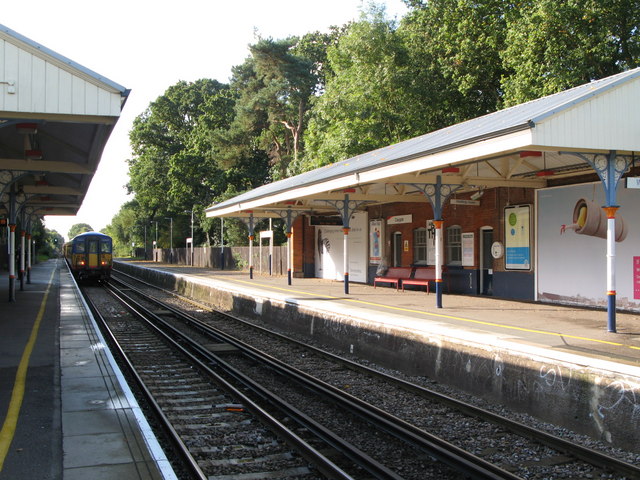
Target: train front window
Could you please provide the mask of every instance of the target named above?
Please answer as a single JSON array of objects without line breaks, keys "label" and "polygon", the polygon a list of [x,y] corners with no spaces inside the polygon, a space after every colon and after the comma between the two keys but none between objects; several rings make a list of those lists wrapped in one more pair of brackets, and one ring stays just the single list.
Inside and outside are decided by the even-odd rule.
[{"label": "train front window", "polygon": [[97,254],[98,252],[98,242],[95,240],[90,240],[89,243],[89,253],[92,254]]},{"label": "train front window", "polygon": [[101,253],[111,253],[111,242],[108,240],[102,240],[101,243]]},{"label": "train front window", "polygon": [[84,242],[79,242],[75,243],[75,253],[85,253],[85,246]]}]

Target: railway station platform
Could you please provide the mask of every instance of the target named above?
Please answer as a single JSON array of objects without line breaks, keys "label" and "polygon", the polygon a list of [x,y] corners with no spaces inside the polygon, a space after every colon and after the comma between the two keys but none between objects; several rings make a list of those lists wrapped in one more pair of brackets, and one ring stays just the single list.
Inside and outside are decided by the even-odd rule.
[{"label": "railway station platform", "polygon": [[23,291],[16,285],[16,302],[9,302],[7,276],[0,290],[0,409],[3,425],[0,434],[0,479],[66,480],[87,479],[175,479],[175,475],[110,353],[104,346],[104,341],[92,317],[88,312],[62,259],[46,261],[32,267],[30,284],[25,281]]},{"label": "railway station platform", "polygon": [[607,333],[607,315],[605,310],[529,302],[519,302],[481,296],[443,295],[443,309],[436,308],[435,294],[351,283],[349,295],[344,295],[343,282],[309,278],[293,278],[291,286],[283,276],[254,275],[254,280],[245,272],[215,270],[144,261],[119,261],[115,268],[135,275],[159,286],[205,301],[231,313],[318,340],[348,354],[414,375],[425,376],[436,382],[444,383],[550,422],[633,451],[640,448],[640,314],[619,312],[617,316],[617,333]]}]

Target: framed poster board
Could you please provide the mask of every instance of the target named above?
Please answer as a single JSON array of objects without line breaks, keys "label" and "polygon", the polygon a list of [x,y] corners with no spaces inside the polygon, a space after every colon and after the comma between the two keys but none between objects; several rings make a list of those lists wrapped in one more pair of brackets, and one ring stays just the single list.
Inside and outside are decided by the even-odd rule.
[{"label": "framed poster board", "polygon": [[383,240],[384,238],[382,233],[383,223],[381,219],[369,220],[369,264],[375,265],[380,264],[383,253],[382,251],[383,247]]},{"label": "framed poster board", "polygon": [[531,223],[530,205],[515,206],[505,207],[504,212],[505,252],[505,269],[510,270],[530,270],[531,266]]},{"label": "framed poster board", "polygon": [[474,233],[470,232],[461,234],[462,249],[462,266],[474,266]]}]

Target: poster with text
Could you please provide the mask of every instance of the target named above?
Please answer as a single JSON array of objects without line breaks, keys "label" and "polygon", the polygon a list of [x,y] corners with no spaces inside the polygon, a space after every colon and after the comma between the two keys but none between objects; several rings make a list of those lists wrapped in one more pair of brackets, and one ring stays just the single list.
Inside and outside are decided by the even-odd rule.
[{"label": "poster with text", "polygon": [[461,237],[462,245],[462,266],[474,266],[475,251],[474,250],[474,233],[469,232],[467,233],[462,233]]},{"label": "poster with text", "polygon": [[530,209],[529,205],[506,207],[504,216],[505,226],[505,268],[515,270],[530,270],[531,266]]},{"label": "poster with text", "polygon": [[381,219],[378,219],[369,221],[369,264],[377,265],[381,262],[383,243],[382,226],[383,224]]}]

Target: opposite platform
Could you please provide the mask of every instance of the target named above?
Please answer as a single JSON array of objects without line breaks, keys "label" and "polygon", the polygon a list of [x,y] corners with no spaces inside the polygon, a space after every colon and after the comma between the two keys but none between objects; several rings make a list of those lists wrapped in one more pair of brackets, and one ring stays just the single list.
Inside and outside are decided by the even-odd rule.
[{"label": "opposite platform", "polygon": [[0,315],[1,381],[0,408],[5,418],[0,440],[2,466],[0,470],[0,479],[138,479],[152,480],[176,478],[111,355],[91,315],[87,310],[62,260],[51,260],[34,266],[31,273],[31,282],[16,292],[16,302],[3,304]]},{"label": "opposite platform", "polygon": [[435,308],[435,295],[419,291],[404,291],[351,283],[349,295],[343,294],[343,283],[311,278],[295,278],[289,286],[286,277],[256,276],[253,280],[245,273],[145,262],[117,262],[116,267],[164,287],[212,304],[222,310],[286,331],[312,338],[347,354],[413,375],[425,376],[548,421],[634,451],[640,448],[640,328],[640,315],[619,312],[617,335],[606,331],[606,311],[529,302],[518,302],[477,296],[443,295],[443,309]]}]

